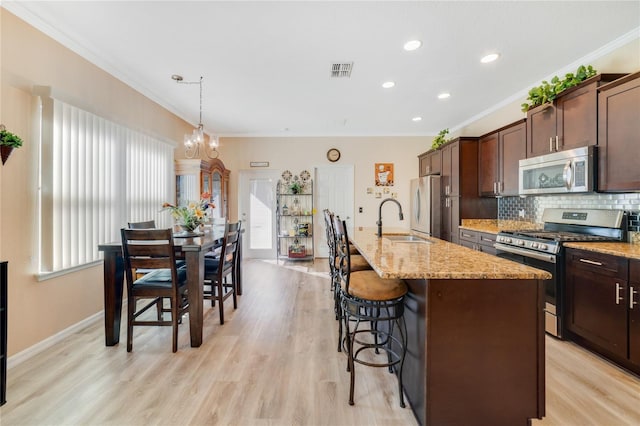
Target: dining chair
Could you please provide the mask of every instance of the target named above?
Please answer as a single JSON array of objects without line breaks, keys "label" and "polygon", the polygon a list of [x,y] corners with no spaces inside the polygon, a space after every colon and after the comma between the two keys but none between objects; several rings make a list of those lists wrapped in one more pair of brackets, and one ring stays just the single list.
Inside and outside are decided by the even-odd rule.
[{"label": "dining chair", "polygon": [[148,220],[150,221],[132,222],[128,222],[128,228],[131,229],[152,229],[156,228],[155,220]]},{"label": "dining chair", "polygon": [[212,308],[217,302],[219,310],[220,324],[224,324],[224,301],[232,296],[234,309],[237,309],[237,293],[236,288],[237,282],[235,265],[237,261],[237,252],[240,226],[240,222],[226,224],[224,235],[220,249],[220,253],[217,258],[205,257],[205,265],[204,280],[205,284],[204,295],[204,300],[211,300]]},{"label": "dining chair", "polygon": [[[173,352],[177,352],[178,328],[180,317],[188,311],[187,289],[186,282],[187,276],[185,268],[177,268],[176,263],[172,229],[121,229],[122,247],[125,266],[128,300],[127,331],[127,351],[132,352],[133,326],[173,326]],[[163,298],[169,299],[170,303],[171,321],[163,321],[159,311],[157,320],[139,319],[142,314],[154,306],[158,307]],[[138,278],[134,273],[140,267],[151,271]],[[149,301],[138,309],[137,305],[139,300]]]}]

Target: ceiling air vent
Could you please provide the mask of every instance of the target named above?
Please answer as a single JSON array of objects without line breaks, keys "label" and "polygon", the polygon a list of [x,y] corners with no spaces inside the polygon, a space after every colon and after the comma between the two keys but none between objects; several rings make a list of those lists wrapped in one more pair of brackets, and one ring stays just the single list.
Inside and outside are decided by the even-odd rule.
[{"label": "ceiling air vent", "polygon": [[353,62],[348,63],[333,63],[331,67],[331,78],[340,78],[344,77],[349,78],[353,67]]}]

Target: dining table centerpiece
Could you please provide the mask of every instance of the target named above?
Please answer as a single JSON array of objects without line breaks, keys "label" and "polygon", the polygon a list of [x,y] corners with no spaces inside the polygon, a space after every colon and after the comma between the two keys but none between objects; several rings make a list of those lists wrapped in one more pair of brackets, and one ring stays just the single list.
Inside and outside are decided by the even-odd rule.
[{"label": "dining table centerpiece", "polygon": [[209,193],[202,193],[199,201],[190,201],[185,205],[175,205],[165,202],[162,206],[162,211],[169,210],[179,226],[188,233],[194,233],[206,221],[208,209],[212,209],[216,207],[211,201],[211,197]]}]

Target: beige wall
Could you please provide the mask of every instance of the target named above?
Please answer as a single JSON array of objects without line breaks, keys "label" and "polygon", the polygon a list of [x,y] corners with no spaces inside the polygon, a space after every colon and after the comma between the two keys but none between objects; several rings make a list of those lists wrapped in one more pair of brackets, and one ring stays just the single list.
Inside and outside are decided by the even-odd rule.
[{"label": "beige wall", "polygon": [[[271,169],[282,171],[289,170],[295,175],[306,169],[313,174],[314,167],[332,165],[326,158],[327,151],[331,148],[337,148],[342,152],[338,165],[352,165],[354,169],[355,226],[375,226],[380,199],[366,193],[367,186],[375,189],[374,180],[374,163],[394,163],[395,184],[389,191],[398,193],[398,199],[405,210],[408,218],[400,223],[397,214],[384,214],[384,225],[409,228],[409,180],[418,176],[418,155],[428,150],[433,137],[325,137],[323,138],[222,138],[220,148],[221,155],[226,167],[231,170],[230,183],[230,218],[238,218],[237,201],[238,170],[250,169],[250,161],[268,161]],[[357,213],[358,207],[363,207],[363,214]],[[321,210],[324,206],[316,206],[317,210]]]},{"label": "beige wall", "polygon": [[113,121],[154,135],[165,140],[181,140],[184,133],[192,130],[191,126],[124,84],[25,23],[0,7],[1,64],[0,121],[11,131],[21,136],[24,141],[23,147],[14,151],[5,165],[0,167],[0,259],[9,261],[8,354],[15,354],[81,321],[103,309],[102,265],[38,283],[35,277],[36,230],[36,179],[35,144],[31,127],[34,110],[31,90],[34,85],[50,86],[55,96]]}]

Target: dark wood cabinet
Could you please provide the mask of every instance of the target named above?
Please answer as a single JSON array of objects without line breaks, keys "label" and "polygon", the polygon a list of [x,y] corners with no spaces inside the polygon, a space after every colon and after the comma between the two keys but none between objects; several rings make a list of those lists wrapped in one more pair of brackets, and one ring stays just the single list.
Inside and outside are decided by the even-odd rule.
[{"label": "dark wood cabinet", "polygon": [[601,85],[622,77],[624,74],[600,74],[582,82],[577,86],[566,90],[551,104],[544,104],[528,110],[526,123],[527,153],[527,158],[549,153],[598,144],[598,98],[597,89]]},{"label": "dark wood cabinet", "polygon": [[176,187],[176,201],[179,205],[183,205],[191,201],[198,201],[203,193],[209,193],[211,202],[216,206],[212,212],[212,217],[217,218],[228,217],[228,192],[230,171],[226,169],[223,162],[218,159],[205,160],[195,159],[180,159],[175,161]]},{"label": "dark wood cabinet", "polygon": [[497,251],[494,246],[497,235],[495,234],[460,228],[459,231],[459,241],[460,245],[470,248],[474,250],[494,255],[496,255]]},{"label": "dark wood cabinet", "polygon": [[599,170],[598,191],[611,192],[640,191],[640,72],[627,76],[600,88],[599,93],[599,112],[598,116],[599,136],[598,144]]},{"label": "dark wood cabinet", "polygon": [[490,134],[482,136],[479,140],[479,192],[481,196],[496,196],[500,190],[496,187],[499,185],[500,177],[499,154],[499,134],[497,131]]},{"label": "dark wood cabinet", "polygon": [[457,229],[460,222],[460,197],[443,197],[441,216],[442,223],[441,230],[441,239],[452,242],[459,243]]},{"label": "dark wood cabinet", "polygon": [[629,267],[629,347],[629,360],[634,364],[640,366],[640,260],[630,260]]},{"label": "dark wood cabinet", "polygon": [[480,198],[478,190],[478,138],[472,137],[460,137],[441,147],[442,156],[441,179],[442,203],[442,231],[441,238],[455,243],[459,243],[458,229],[461,219],[470,218],[497,218],[497,200],[492,198]]},{"label": "dark wood cabinet", "polygon": [[483,136],[479,140],[479,192],[481,196],[513,196],[518,195],[519,160],[526,158],[526,125],[524,119]]},{"label": "dark wood cabinet", "polygon": [[566,253],[566,313],[567,337],[593,350],[627,368],[640,374],[640,342],[638,305],[631,305],[631,300],[638,301],[637,291],[639,266],[634,261],[621,257],[590,251],[567,248]]},{"label": "dark wood cabinet", "polygon": [[7,286],[8,262],[4,261],[0,263],[0,405],[6,404],[6,384],[7,362]]},{"label": "dark wood cabinet", "polygon": [[440,174],[441,170],[441,150],[435,150],[433,151],[429,151],[420,155],[419,158],[419,176],[424,176],[436,174]]}]

